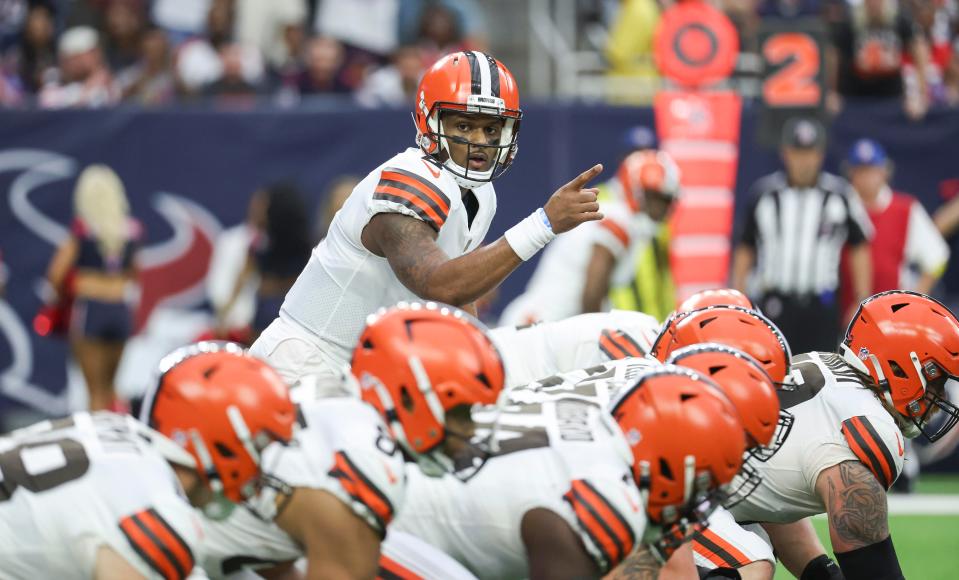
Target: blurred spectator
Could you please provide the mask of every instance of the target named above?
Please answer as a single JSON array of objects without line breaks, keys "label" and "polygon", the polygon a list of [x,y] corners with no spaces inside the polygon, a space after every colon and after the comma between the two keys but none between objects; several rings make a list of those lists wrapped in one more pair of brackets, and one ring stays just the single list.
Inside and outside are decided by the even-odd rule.
[{"label": "blurred spectator", "polygon": [[80,174],[74,194],[75,216],[70,235],[58,248],[50,263],[47,276],[49,283],[61,298],[69,296],[73,297],[69,334],[72,352],[82,370],[89,394],[89,410],[116,408],[114,381],[126,341],[133,332],[133,317],[131,297],[136,295],[136,254],[142,235],[142,227],[131,215],[123,184],[113,170],[104,165],[91,165]]},{"label": "blurred spectator", "polygon": [[398,45],[398,28],[397,19],[400,0],[365,0],[361,2],[354,0],[319,0],[314,25],[317,35],[335,38],[351,49],[356,49],[385,59]]},{"label": "blurred spectator", "polygon": [[420,51],[416,46],[402,46],[392,55],[392,64],[378,69],[367,76],[356,95],[357,101],[361,104],[368,107],[391,106],[409,106],[413,103],[419,82],[424,72],[424,61]]},{"label": "blurred spectator", "polygon": [[[946,78],[950,73],[950,66],[955,59],[953,52],[956,38],[956,14],[957,6],[955,0],[910,0],[908,4],[915,19],[918,33],[925,38],[930,50],[930,56],[926,73],[927,97],[932,104],[943,104],[951,102],[957,95],[950,95]],[[919,92],[919,81],[915,64],[910,54],[905,54],[903,74],[907,92]]]},{"label": "blurred spectator", "polygon": [[126,68],[134,65],[139,60],[142,44],[143,35],[147,25],[144,0],[108,0],[104,14],[104,49],[109,66],[114,71],[119,72]]},{"label": "blurred spectator", "polygon": [[269,67],[278,70],[283,69],[289,61],[301,52],[304,40],[303,29],[307,13],[306,0],[235,0],[235,39],[243,45],[258,47]]},{"label": "blurred spectator", "polygon": [[141,41],[141,59],[133,66],[118,74],[118,83],[121,88],[123,99],[147,106],[170,104],[176,96],[176,88],[172,68],[168,41],[165,32],[154,27],[146,32]]},{"label": "blurred spectator", "polygon": [[173,44],[177,45],[189,38],[203,33],[208,24],[210,9],[215,0],[151,0],[151,21],[170,35],[170,39]]},{"label": "blurred spectator", "polygon": [[[864,0],[849,7],[850,15],[838,23],[833,31],[834,49],[829,60],[830,65],[831,108],[838,109],[841,97],[905,98],[904,104],[908,115],[913,118],[921,118],[928,109],[926,81],[929,59],[929,48],[924,36],[917,33],[915,24],[908,14],[900,8],[896,0]],[[916,91],[907,95],[904,89],[902,67],[908,53],[916,69]]]},{"label": "blurred spectator", "polygon": [[266,212],[265,228],[255,237],[250,247],[245,266],[236,280],[230,298],[218,314],[218,321],[225,321],[238,296],[251,278],[258,275],[260,280],[256,296],[256,305],[252,328],[254,340],[278,315],[283,300],[309,258],[312,248],[306,206],[298,190],[290,185],[276,184],[253,195],[262,197]]},{"label": "blurred spectator", "polygon": [[[654,50],[653,42],[655,32],[661,16],[660,8],[656,0],[625,0],[622,4],[617,18],[610,31],[605,52],[609,65],[608,75],[612,81],[635,80],[637,87],[645,86],[651,89],[649,83],[658,79],[659,74],[653,58]],[[626,98],[627,102],[637,103],[651,100],[652,90],[646,90],[632,98]]]},{"label": "blurred spectator", "polygon": [[452,11],[442,3],[428,3],[422,11],[417,42],[422,51],[424,61],[430,65],[443,56],[450,53],[475,48],[466,44],[459,22]]},{"label": "blurred spectator", "polygon": [[234,18],[234,4],[233,0],[212,0],[207,17],[206,26],[206,37],[211,46],[218,50],[233,40]]},{"label": "blurred spectator", "polygon": [[220,56],[214,48],[205,40],[199,38],[185,42],[176,52],[174,67],[175,80],[179,94],[184,97],[199,95],[206,87],[219,79],[222,74],[223,65]]},{"label": "blurred spectator", "polygon": [[756,13],[762,18],[790,19],[794,18],[813,17],[819,16],[823,13],[825,4],[836,4],[838,0],[833,0],[829,2],[821,0],[759,0],[758,4],[756,8]]},{"label": "blurred spectator", "polygon": [[222,66],[222,76],[206,88],[206,93],[214,98],[219,104],[248,105],[253,103],[262,90],[263,72],[263,66],[261,56],[255,48],[243,46],[238,44],[228,44],[220,48],[220,55]]},{"label": "blurred spectator", "polygon": [[[920,202],[910,195],[893,191],[889,185],[893,167],[885,151],[879,143],[870,139],[859,139],[851,148],[847,161],[847,171],[850,182],[864,204],[875,231],[871,244],[872,268],[872,286],[869,294],[895,289],[907,289],[929,294],[945,270],[949,256],[949,247]],[[844,266],[843,302],[846,309],[853,305],[848,283],[848,272]]]},{"label": "blurred spectator", "polygon": [[118,101],[119,94],[114,85],[112,76],[104,61],[97,32],[90,27],[74,27],[64,32],[59,39],[58,48],[59,69],[55,78],[44,85],[39,96],[40,107],[49,108],[80,107],[99,107],[113,104]]},{"label": "blurred spectator", "polygon": [[398,14],[399,26],[399,41],[403,44],[412,44],[421,38],[423,14],[426,9],[435,5],[440,5],[454,18],[456,27],[463,42],[469,49],[478,50],[485,50],[487,46],[486,35],[486,24],[480,3],[475,0],[401,0]]},{"label": "blurred spectator", "polygon": [[869,242],[872,228],[861,202],[844,179],[822,171],[826,141],[825,129],[818,121],[808,118],[793,118],[786,123],[782,131],[781,155],[786,170],[762,178],[753,185],[750,205],[732,257],[731,279],[733,288],[747,292],[747,279],[755,266],[756,303],[781,329],[795,352],[834,349],[837,344],[842,317],[839,302],[839,264],[843,247],[850,246],[849,259],[853,291],[852,302],[857,305],[868,296],[872,280]]},{"label": "blurred spectator", "polygon": [[0,0],[0,54],[17,44],[21,35],[21,31],[27,18],[29,6],[27,0]]},{"label": "blurred spectator", "polygon": [[323,197],[324,201],[320,207],[316,222],[317,241],[321,241],[326,236],[330,225],[336,213],[343,205],[354,189],[360,183],[360,178],[353,175],[343,175],[336,178],[328,187]]},{"label": "blurred spectator", "polygon": [[307,46],[305,68],[300,77],[298,84],[298,89],[301,95],[333,94],[345,94],[352,92],[352,86],[343,80],[345,57],[345,50],[342,44],[334,38],[326,37],[319,37],[310,40]]},{"label": "blurred spectator", "polygon": [[20,78],[20,84],[24,90],[30,93],[36,93],[42,86],[46,75],[56,66],[55,31],[54,17],[51,8],[45,4],[39,3],[30,7],[18,45],[14,50],[12,67],[17,70]]}]

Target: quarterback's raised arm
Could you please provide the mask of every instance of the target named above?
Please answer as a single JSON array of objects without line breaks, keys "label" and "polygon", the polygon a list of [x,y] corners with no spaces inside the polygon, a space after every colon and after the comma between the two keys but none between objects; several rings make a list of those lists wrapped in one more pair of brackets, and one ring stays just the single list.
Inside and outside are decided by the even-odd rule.
[{"label": "quarterback's raised arm", "polygon": [[848,580],[864,579],[885,580],[896,580],[904,578],[889,532],[886,491],[872,472],[860,461],[845,461],[821,472],[817,480],[817,490],[827,509],[832,546],[844,576]]},{"label": "quarterback's raised arm", "polygon": [[597,190],[585,187],[588,182],[602,171],[602,165],[595,165],[556,191],[544,207],[523,220],[495,242],[451,260],[436,242],[437,231],[423,221],[399,213],[381,213],[374,216],[362,232],[362,242],[372,253],[387,258],[391,268],[401,282],[419,297],[458,306],[466,305],[497,286],[525,260],[530,258],[558,234],[569,230],[584,222],[602,218],[597,201]]}]

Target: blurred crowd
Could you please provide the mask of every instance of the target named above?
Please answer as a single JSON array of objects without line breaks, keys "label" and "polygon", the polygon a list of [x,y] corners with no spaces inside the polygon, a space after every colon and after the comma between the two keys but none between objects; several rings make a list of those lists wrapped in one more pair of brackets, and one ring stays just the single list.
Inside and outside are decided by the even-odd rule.
[{"label": "blurred crowd", "polygon": [[38,106],[43,108],[98,107],[129,103],[152,107],[187,102],[202,102],[241,107],[264,102],[292,105],[320,94],[355,100],[367,106],[408,105],[422,72],[441,55],[454,50],[485,48],[485,26],[478,0],[155,0],[0,0],[0,106]]},{"label": "blurred crowd", "polygon": [[[759,34],[762,23],[777,20],[792,23],[801,20],[818,23],[828,42],[825,58],[828,92],[827,107],[837,113],[846,98],[901,99],[911,117],[921,117],[930,106],[959,104],[959,41],[959,3],[955,0],[708,0],[728,15],[738,33],[742,53],[758,53]],[[591,0],[584,18],[593,23],[593,37],[605,53],[611,76],[655,78],[657,74],[653,61],[653,33],[662,15],[677,0]]]}]

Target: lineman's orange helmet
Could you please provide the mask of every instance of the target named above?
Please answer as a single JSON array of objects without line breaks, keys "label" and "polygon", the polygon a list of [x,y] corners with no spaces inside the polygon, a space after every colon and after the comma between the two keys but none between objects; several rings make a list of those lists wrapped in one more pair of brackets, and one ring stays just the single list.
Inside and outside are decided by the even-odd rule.
[{"label": "lineman's orange helmet", "polygon": [[[449,54],[438,61],[424,74],[417,91],[414,107],[414,119],[417,131],[417,145],[437,166],[449,170],[461,187],[473,188],[497,178],[509,168],[515,157],[522,113],[519,107],[519,94],[516,81],[504,64],[487,54],[475,50]],[[443,126],[443,114],[450,111],[471,114],[494,116],[503,120],[503,126],[497,143],[490,144],[459,141],[472,147],[495,151],[493,163],[486,171],[471,170],[452,161],[448,141],[455,138],[449,136]]]},{"label": "lineman's orange helmet", "polygon": [[633,475],[647,503],[647,515],[654,525],[670,528],[654,546],[666,559],[688,536],[688,532],[701,529],[712,510],[724,501],[726,488],[740,469],[745,445],[744,428],[736,408],[713,381],[691,370],[673,365],[664,365],[639,374],[611,403],[610,410],[629,444],[634,459]]},{"label": "lineman's orange helmet", "polygon": [[[946,384],[959,380],[959,320],[946,306],[934,299],[918,293],[896,290],[877,294],[864,300],[850,323],[840,349],[844,358],[854,367],[870,376],[887,402],[916,428],[907,430],[906,435],[914,437],[921,433],[931,441],[938,440],[959,422],[959,408],[947,401]],[[931,433],[927,429],[933,417],[939,410],[945,415],[941,425]]]},{"label": "lineman's orange helmet", "polygon": [[159,380],[153,391],[148,394],[141,413],[144,422],[185,449],[192,457],[200,479],[216,493],[235,503],[251,498],[256,493],[260,456],[264,448],[274,441],[287,442],[292,438],[296,413],[286,384],[268,364],[247,354],[240,346],[233,343],[201,342],[175,351],[161,361]]},{"label": "lineman's orange helmet", "polygon": [[698,292],[692,295],[682,302],[677,309],[677,313],[685,313],[711,306],[718,306],[722,305],[733,306],[737,306],[752,310],[758,310],[752,300],[747,296],[738,290],[730,288],[724,288],[722,289],[709,289]]},{"label": "lineman's orange helmet", "polygon": [[777,386],[782,386],[786,381],[792,354],[783,334],[768,318],[756,311],[734,306],[713,306],[685,313],[678,313],[668,319],[650,351],[651,355],[661,361],[667,360],[672,353],[683,347],[706,342],[712,342],[730,346],[750,355],[759,362]]},{"label": "lineman's orange helmet", "polygon": [[452,307],[433,303],[400,304],[371,317],[361,335],[353,354],[352,371],[360,386],[361,397],[377,409],[399,443],[417,460],[428,475],[439,475],[452,470],[452,461],[441,452],[441,445],[449,435],[458,436],[446,428],[446,416],[453,408],[495,404],[504,386],[505,374],[501,357],[480,323],[462,311]]}]

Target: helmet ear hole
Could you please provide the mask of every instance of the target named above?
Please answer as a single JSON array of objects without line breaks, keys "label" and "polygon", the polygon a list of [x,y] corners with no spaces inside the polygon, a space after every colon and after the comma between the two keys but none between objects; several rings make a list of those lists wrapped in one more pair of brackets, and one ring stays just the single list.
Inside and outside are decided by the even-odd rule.
[{"label": "helmet ear hole", "polygon": [[671,481],[673,481],[674,477],[668,462],[665,458],[661,457],[659,459],[659,466],[662,477]]},{"label": "helmet ear hole", "polygon": [[907,374],[896,361],[888,360],[887,362],[894,376],[904,379],[909,379]]},{"label": "helmet ear hole", "polygon": [[408,388],[404,384],[400,388],[400,402],[403,408],[408,412],[412,412],[414,407],[413,399],[409,392]]},{"label": "helmet ear hole", "polygon": [[214,447],[217,453],[218,453],[225,458],[230,459],[235,458],[235,453],[225,444],[219,441],[214,442]]}]

